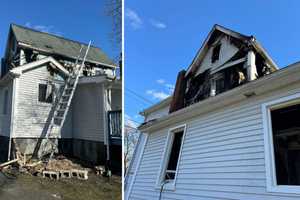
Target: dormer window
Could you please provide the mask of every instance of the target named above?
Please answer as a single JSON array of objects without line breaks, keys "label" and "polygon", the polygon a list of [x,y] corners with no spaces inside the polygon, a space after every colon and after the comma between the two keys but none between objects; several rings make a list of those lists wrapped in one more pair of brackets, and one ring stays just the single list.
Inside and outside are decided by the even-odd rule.
[{"label": "dormer window", "polygon": [[219,60],[220,51],[221,47],[221,44],[217,44],[219,45],[216,45],[213,49],[211,60],[212,63],[217,62],[215,61]]}]

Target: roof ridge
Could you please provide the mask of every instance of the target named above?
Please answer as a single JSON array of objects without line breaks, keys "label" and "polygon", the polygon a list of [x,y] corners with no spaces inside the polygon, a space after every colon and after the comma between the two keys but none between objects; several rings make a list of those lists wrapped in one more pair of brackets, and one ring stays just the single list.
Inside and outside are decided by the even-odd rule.
[{"label": "roof ridge", "polygon": [[[87,46],[88,46],[88,44],[83,42],[78,41],[71,39],[61,36],[53,34],[54,33],[43,32],[36,29],[35,29],[28,27],[13,23],[11,23],[11,27],[14,26],[16,26],[20,28],[27,29],[27,30],[43,34],[59,38],[60,39],[66,40],[72,42]],[[96,49],[102,50],[101,48],[93,45],[90,46],[96,48],[98,48]]]}]

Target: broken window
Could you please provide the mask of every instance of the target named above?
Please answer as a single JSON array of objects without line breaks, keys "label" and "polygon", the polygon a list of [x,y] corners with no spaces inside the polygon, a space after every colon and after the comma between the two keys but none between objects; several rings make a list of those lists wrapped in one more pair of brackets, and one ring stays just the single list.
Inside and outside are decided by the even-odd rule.
[{"label": "broken window", "polygon": [[300,104],[295,104],[297,105],[292,105],[282,108],[274,110],[271,110],[271,118],[272,126],[273,142],[275,163],[276,177],[277,185],[300,185],[300,117]]},{"label": "broken window", "polygon": [[8,90],[5,90],[4,93],[3,108],[3,113],[5,116],[8,112]]},{"label": "broken window", "polygon": [[52,85],[50,84],[39,84],[39,90],[38,99],[40,102],[51,103],[52,103],[53,94]]},{"label": "broken window", "polygon": [[225,91],[225,80],[224,76],[220,76],[216,79],[215,80],[216,90],[216,94],[218,94]]},{"label": "broken window", "polygon": [[219,44],[217,45],[213,48],[212,54],[211,61],[213,64],[215,61],[219,60],[221,45],[222,44]]},{"label": "broken window", "polygon": [[176,131],[171,133],[172,135],[170,143],[170,151],[168,157],[164,180],[174,180],[176,174],[178,162],[179,160],[179,156],[182,144],[183,134],[184,134],[184,130],[178,130]]}]

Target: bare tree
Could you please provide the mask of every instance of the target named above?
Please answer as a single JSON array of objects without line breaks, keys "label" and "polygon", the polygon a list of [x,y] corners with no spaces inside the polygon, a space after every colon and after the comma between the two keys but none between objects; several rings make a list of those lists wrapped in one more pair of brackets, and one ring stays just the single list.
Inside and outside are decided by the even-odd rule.
[{"label": "bare tree", "polygon": [[110,18],[111,16],[112,26],[112,31],[111,36],[114,47],[115,45],[120,49],[121,49],[122,39],[122,0],[106,0],[108,1],[107,6],[107,14]]},{"label": "bare tree", "polygon": [[125,174],[129,166],[129,164],[132,158],[134,151],[135,146],[137,143],[139,135],[139,133],[137,129],[129,125],[126,125],[125,123],[124,134],[124,158]]},{"label": "bare tree", "polygon": [[122,0],[107,0],[107,8],[106,6],[107,11],[107,15],[111,18],[112,26],[112,30],[110,34],[112,36],[110,36],[112,44],[115,49],[120,52],[117,57],[113,58],[116,63],[119,63],[119,73],[121,78],[122,76]]}]

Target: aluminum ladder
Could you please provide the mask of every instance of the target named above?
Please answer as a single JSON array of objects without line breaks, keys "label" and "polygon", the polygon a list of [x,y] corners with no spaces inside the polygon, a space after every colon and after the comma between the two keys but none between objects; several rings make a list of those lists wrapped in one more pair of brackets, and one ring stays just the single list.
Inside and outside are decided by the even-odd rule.
[{"label": "aluminum ladder", "polygon": [[[54,141],[49,140],[50,135],[55,137],[53,138],[57,138],[60,134],[62,128],[67,116],[68,111],[69,111],[72,100],[73,97],[79,80],[79,78],[82,73],[86,59],[87,56],[91,45],[91,41],[90,41],[87,48],[86,49],[83,59],[81,57],[83,49],[82,45],[79,54],[76,59],[75,66],[70,76],[68,76],[63,87],[63,89],[60,94],[56,99],[55,103],[54,104],[54,108],[53,115],[52,115],[50,123],[45,136],[45,140],[43,143],[42,147],[42,151],[44,151],[45,147],[49,141],[51,142],[52,147],[51,151],[45,154],[42,154],[41,158],[42,157],[47,154],[51,153],[50,158],[51,159],[52,158],[57,146]],[[78,63],[81,61],[81,64]]]}]

